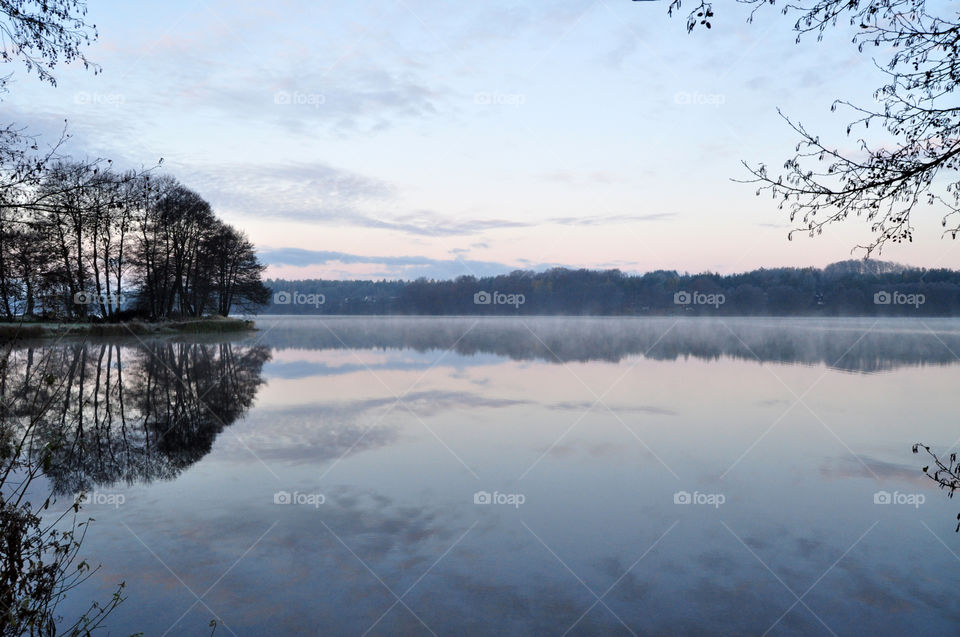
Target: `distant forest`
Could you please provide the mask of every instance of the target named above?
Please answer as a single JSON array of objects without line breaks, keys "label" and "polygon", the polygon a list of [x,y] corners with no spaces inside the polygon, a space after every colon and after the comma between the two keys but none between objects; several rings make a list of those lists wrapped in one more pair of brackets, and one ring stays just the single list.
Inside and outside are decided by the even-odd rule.
[{"label": "distant forest", "polygon": [[912,268],[889,262],[850,260],[820,268],[785,268],[761,269],[739,274],[688,274],[659,270],[640,275],[628,275],[616,270],[599,271],[556,268],[542,272],[520,271],[493,277],[462,276],[454,280],[375,281],[295,280],[266,279],[265,285],[273,290],[271,303],[260,312],[265,314],[448,315],[776,315],[944,316],[960,314],[960,270]]}]

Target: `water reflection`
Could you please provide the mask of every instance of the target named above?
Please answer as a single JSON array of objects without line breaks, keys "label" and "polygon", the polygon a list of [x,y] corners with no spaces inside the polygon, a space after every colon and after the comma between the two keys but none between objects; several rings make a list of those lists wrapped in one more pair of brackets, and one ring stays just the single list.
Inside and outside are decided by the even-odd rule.
[{"label": "water reflection", "polygon": [[[227,634],[533,634],[702,634],[764,634],[819,634],[900,634],[953,630],[960,616],[951,594],[957,575],[929,566],[951,558],[955,506],[924,481],[909,446],[918,437],[944,449],[956,440],[955,399],[960,322],[838,321],[535,319],[268,319],[259,322],[260,332],[235,342],[62,344],[15,351],[2,378],[4,398],[15,398],[26,367],[43,358],[68,389],[46,426],[81,441],[52,473],[60,492],[113,483],[126,498],[122,507],[90,505],[99,525],[87,540],[90,558],[104,564],[104,585],[127,579],[131,599],[111,621],[111,633],[201,634],[212,616],[223,619]],[[879,506],[873,498],[878,491],[927,494],[924,507]],[[476,505],[473,494],[481,490],[525,494],[523,507]],[[276,504],[277,491],[325,494],[321,507]],[[679,491],[724,494],[722,507],[676,504]]]},{"label": "water reflection", "polygon": [[[64,440],[48,473],[57,494],[73,493],[98,486],[170,480],[208,454],[220,432],[246,414],[264,380],[262,370],[274,351],[344,352],[353,357],[335,364],[282,355],[270,368],[270,377],[289,379],[365,374],[371,370],[421,370],[431,367],[436,357],[389,356],[386,363],[358,360],[354,352],[363,350],[458,354],[459,363],[489,364],[498,360],[558,362],[617,361],[636,355],[655,361],[724,359],[819,365],[846,371],[872,372],[912,366],[957,364],[960,347],[960,331],[949,321],[803,320],[541,318],[537,319],[295,317],[261,320],[259,334],[236,343],[203,336],[195,341],[92,341],[38,344],[6,350],[0,373],[0,399],[22,415],[41,404],[49,404],[40,429],[46,440]],[[325,401],[323,408],[293,405],[253,414],[251,440],[263,460],[321,461],[391,444],[397,441],[397,431],[379,421],[396,406],[396,396],[388,394]],[[484,395],[485,379],[471,379],[476,391],[416,390],[404,396],[403,404],[421,419],[457,409],[510,408],[536,404],[526,396],[502,397]],[[654,404],[622,404],[619,414],[677,416],[676,410]],[[284,439],[258,437],[257,427],[281,417],[287,425]],[[591,407],[592,400],[558,400],[542,406],[552,410],[578,412]],[[762,406],[789,405],[789,399],[757,402]],[[566,444],[558,444],[551,454],[571,453]]]},{"label": "water reflection", "polygon": [[875,372],[913,365],[952,365],[960,361],[960,334],[955,324],[943,319],[765,319],[653,318],[631,319],[607,318],[462,318],[272,317],[261,319],[258,324],[266,333],[262,341],[277,349],[408,349],[420,352],[450,350],[462,355],[492,354],[516,360],[570,361],[619,361],[638,354],[657,360],[674,360],[689,357],[713,361],[724,357],[782,363],[823,364],[833,368],[858,372]]},{"label": "water reflection", "polygon": [[[248,411],[262,382],[262,366],[271,356],[266,346],[243,347],[227,342],[211,344],[157,341],[129,345],[80,342],[9,349],[0,363],[0,398],[14,415],[39,417],[33,444],[54,444],[54,458],[46,473],[55,494],[75,493],[97,486],[169,480],[208,454],[217,435]],[[13,424],[8,416],[3,426]]]}]

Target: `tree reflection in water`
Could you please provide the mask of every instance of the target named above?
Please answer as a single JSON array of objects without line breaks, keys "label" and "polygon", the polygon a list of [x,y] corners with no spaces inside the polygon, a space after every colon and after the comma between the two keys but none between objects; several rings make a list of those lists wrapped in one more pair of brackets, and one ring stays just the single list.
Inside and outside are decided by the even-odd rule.
[{"label": "tree reflection in water", "polygon": [[236,345],[228,342],[211,343],[155,342],[128,344],[86,342],[8,349],[0,365],[0,400],[8,407],[5,428],[16,427],[15,418],[40,415],[29,444],[34,450],[49,444],[53,450],[45,469],[54,493],[60,495],[88,490],[93,487],[171,479],[209,453],[218,434],[248,411],[262,382],[262,366],[270,357],[269,347]]}]

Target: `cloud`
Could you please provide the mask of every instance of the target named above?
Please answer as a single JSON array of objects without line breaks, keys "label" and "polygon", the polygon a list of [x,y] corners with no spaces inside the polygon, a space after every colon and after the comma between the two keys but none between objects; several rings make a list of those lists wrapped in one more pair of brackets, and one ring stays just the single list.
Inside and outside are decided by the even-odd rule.
[{"label": "cloud", "polygon": [[[428,56],[421,39],[396,38],[397,23],[390,20],[389,12],[360,6],[331,8],[308,5],[295,10],[230,5],[218,15],[208,9],[188,19],[172,34],[160,34],[149,40],[122,37],[122,32],[113,31],[101,58],[112,73],[105,81],[123,80],[131,103],[136,103],[138,113],[205,112],[239,127],[253,121],[260,131],[267,126],[300,136],[341,135],[384,130],[409,119],[432,118],[442,110],[452,93],[443,83],[446,75],[436,70],[445,60],[433,58],[427,65],[412,65],[406,61]],[[391,11],[407,22],[413,19],[398,7]],[[317,38],[317,23],[323,21],[324,36]],[[261,34],[255,45],[248,34]]]},{"label": "cloud", "polygon": [[574,217],[553,217],[538,221],[524,221],[490,218],[459,219],[443,216],[431,211],[422,210],[387,219],[377,218],[361,215],[348,218],[356,225],[393,230],[423,236],[451,236],[470,235],[493,230],[527,228],[532,228],[545,225],[598,226],[614,224],[666,220],[675,217],[676,213],[656,213],[637,215],[613,215]]},{"label": "cloud", "polygon": [[329,76],[322,73],[298,73],[294,70],[260,87],[251,77],[241,81],[240,86],[257,87],[238,90],[234,83],[211,87],[206,77],[184,90],[181,99],[193,103],[216,106],[226,117],[235,116],[252,119],[260,123],[265,120],[291,133],[314,136],[320,133],[330,133],[337,136],[386,130],[403,120],[433,118],[442,110],[452,94],[450,90],[410,75],[389,73],[378,69],[359,69],[354,73]]},{"label": "cloud", "polygon": [[879,479],[883,481],[889,480],[921,487],[933,488],[933,484],[926,475],[919,470],[919,464],[894,463],[865,456],[846,456],[837,458],[828,458],[821,465],[819,469],[821,476],[828,480],[833,480],[855,478]]},{"label": "cloud", "polygon": [[228,207],[239,212],[261,216],[288,216],[296,218],[314,216],[320,218],[335,218],[353,213],[359,204],[385,200],[395,195],[395,188],[384,181],[319,162],[290,162],[279,164],[221,164],[214,167],[199,167],[184,177],[190,187],[197,189],[217,207]]},{"label": "cloud", "polygon": [[[668,409],[656,406],[644,405],[621,405],[610,407],[617,412],[628,412],[643,413],[653,415],[676,416],[678,412]],[[568,401],[555,403],[547,406],[551,409],[571,411],[582,411],[590,409],[596,404],[590,401]]]},{"label": "cloud", "polygon": [[399,214],[383,212],[397,196],[396,188],[385,181],[319,162],[292,162],[272,165],[237,164],[202,167],[190,172],[187,185],[199,191],[217,208],[247,216],[270,217],[332,225],[390,230],[420,236],[442,236],[467,235],[496,229],[530,227],[532,223],[501,219],[457,219],[443,216],[430,210],[410,210]]},{"label": "cloud", "polygon": [[[40,153],[48,152],[59,143],[58,155],[67,159],[104,158],[111,159],[119,170],[155,165],[160,156],[139,156],[127,146],[123,146],[119,140],[135,138],[137,131],[133,124],[118,117],[116,108],[91,108],[89,113],[81,111],[83,116],[66,116],[35,108],[22,108],[4,102],[6,116],[0,125],[11,125],[25,135],[35,138]],[[97,94],[80,92],[67,95],[71,101],[83,97],[93,99]]]},{"label": "cloud", "polygon": [[[244,423],[250,429],[242,430],[244,439],[256,445],[257,456],[264,461],[308,462],[313,463],[340,458],[395,444],[401,439],[401,429],[385,420],[398,399],[393,396],[335,401],[292,407],[264,408],[250,414]],[[462,409],[499,409],[529,404],[529,401],[489,397],[477,392],[429,390],[412,392],[403,396],[403,406],[418,417],[425,418]],[[245,444],[228,443],[225,450],[242,458],[248,452]],[[284,422],[282,432],[270,430],[270,424]]]},{"label": "cloud", "polygon": [[[514,265],[489,261],[480,261],[455,258],[449,259],[438,259],[422,256],[379,256],[359,255],[334,251],[310,250],[295,248],[269,248],[260,251],[260,257],[267,265],[305,267],[323,265],[333,263],[348,264],[373,264],[383,266],[389,275],[407,278],[447,278],[457,275],[471,275],[482,276],[504,274],[519,269]],[[551,267],[542,263],[539,268]]]},{"label": "cloud", "polygon": [[627,182],[624,176],[612,171],[603,171],[555,170],[539,174],[540,178],[548,181],[562,183],[570,185],[589,184],[594,185],[598,184],[602,185]]},{"label": "cloud", "polygon": [[552,217],[536,220],[478,217],[468,218],[448,216],[429,209],[416,209],[397,212],[387,210],[396,207],[400,194],[394,185],[386,181],[320,162],[288,162],[280,164],[229,164],[194,168],[185,179],[187,185],[199,191],[218,209],[258,218],[271,217],[311,223],[392,231],[416,236],[433,237],[466,236],[497,230],[531,228],[546,225],[589,226],[667,220],[676,217],[675,213],[661,212],[651,213]]},{"label": "cloud", "polygon": [[677,213],[649,213],[651,214],[628,215],[613,215],[581,217],[555,217],[547,220],[547,223],[559,225],[592,226],[596,226],[612,224],[668,220],[676,217]]}]

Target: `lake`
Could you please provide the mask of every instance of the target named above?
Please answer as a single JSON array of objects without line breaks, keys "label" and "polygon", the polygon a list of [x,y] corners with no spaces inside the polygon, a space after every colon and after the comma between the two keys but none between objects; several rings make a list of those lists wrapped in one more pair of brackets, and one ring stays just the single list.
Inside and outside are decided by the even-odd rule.
[{"label": "lake", "polygon": [[78,444],[49,471],[47,487],[59,493],[61,510],[81,489],[88,494],[84,511],[95,518],[81,555],[103,567],[60,609],[67,615],[126,580],[128,598],[108,620],[110,634],[199,635],[217,618],[216,634],[737,635],[951,634],[960,621],[957,591],[960,538],[954,531],[960,506],[920,472],[928,458],[910,452],[918,440],[945,454],[958,443],[957,390],[960,380],[960,319],[445,318],[268,317],[248,336],[44,342],[12,352],[7,375],[43,359],[70,377],[71,400],[63,402]]}]

